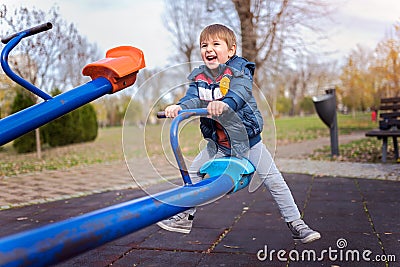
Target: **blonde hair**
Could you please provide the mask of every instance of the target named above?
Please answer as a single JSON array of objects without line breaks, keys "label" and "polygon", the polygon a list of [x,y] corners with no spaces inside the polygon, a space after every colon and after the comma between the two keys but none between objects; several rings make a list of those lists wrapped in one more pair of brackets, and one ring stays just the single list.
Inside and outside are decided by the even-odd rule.
[{"label": "blonde hair", "polygon": [[200,35],[200,46],[203,41],[208,40],[214,37],[217,37],[222,40],[226,42],[229,49],[236,45],[236,37],[234,32],[229,28],[221,24],[211,24],[203,29]]}]

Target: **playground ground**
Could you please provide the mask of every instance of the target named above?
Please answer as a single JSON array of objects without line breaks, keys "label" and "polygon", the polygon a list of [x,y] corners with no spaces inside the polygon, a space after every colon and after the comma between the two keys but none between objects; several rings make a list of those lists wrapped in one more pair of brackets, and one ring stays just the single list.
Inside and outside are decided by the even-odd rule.
[{"label": "playground ground", "polygon": [[[270,195],[263,186],[251,194],[246,189],[224,197],[215,202],[198,208],[192,231],[189,235],[167,232],[153,225],[61,263],[57,266],[248,266],[400,266],[400,164],[366,164],[335,162],[319,162],[304,160],[302,156],[315,148],[330,143],[326,138],[278,148],[275,161],[286,179],[306,222],[322,234],[322,239],[307,245],[294,243],[287,227],[281,218],[277,208]],[[93,165],[82,168],[74,168],[61,171],[49,171],[12,177],[1,180],[0,205],[1,236],[34,228],[107,206],[144,196],[145,192],[136,186],[124,161],[109,164]],[[127,165],[136,167],[135,174],[145,179],[149,172],[143,167],[144,159],[137,159]],[[163,186],[152,182],[152,177],[148,177],[146,190],[163,190]],[[171,166],[163,166],[164,175],[174,178],[179,172]],[[340,143],[359,138],[361,135],[340,136]]]}]

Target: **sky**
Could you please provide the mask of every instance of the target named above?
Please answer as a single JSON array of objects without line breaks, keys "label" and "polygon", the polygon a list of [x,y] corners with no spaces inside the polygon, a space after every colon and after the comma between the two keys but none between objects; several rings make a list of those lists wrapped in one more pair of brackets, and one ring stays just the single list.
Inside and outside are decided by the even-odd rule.
[{"label": "sky", "polygon": [[[137,47],[143,50],[148,68],[168,66],[168,58],[174,48],[170,45],[169,34],[163,25],[161,17],[164,6],[163,0],[50,0],[2,0],[0,3],[4,3],[8,6],[16,6],[35,7],[47,11],[56,4],[60,7],[59,11],[66,21],[74,23],[81,34],[86,36],[90,42],[95,42],[104,52],[113,47],[121,45],[129,45]],[[343,58],[359,44],[373,49],[385,36],[389,31],[394,23],[400,21],[400,0],[337,0],[342,2],[333,16],[333,22],[328,27],[330,31],[328,40],[321,41],[321,47],[332,52],[334,57]]]}]

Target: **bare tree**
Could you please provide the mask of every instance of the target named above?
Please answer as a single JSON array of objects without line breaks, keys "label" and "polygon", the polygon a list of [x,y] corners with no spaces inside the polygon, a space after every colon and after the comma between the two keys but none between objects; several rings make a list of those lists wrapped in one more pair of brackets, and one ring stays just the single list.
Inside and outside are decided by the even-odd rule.
[{"label": "bare tree", "polygon": [[330,12],[331,7],[326,1],[314,0],[272,0],[268,1],[258,0],[232,0],[235,6],[240,22],[242,41],[242,55],[249,60],[255,62],[260,71],[264,72],[277,67],[276,63],[287,64],[287,60],[293,59],[290,55],[296,52],[307,53],[307,49],[313,45],[307,39],[312,35],[309,33],[322,35],[323,30],[321,20],[327,18]]},{"label": "bare tree", "polygon": [[61,57],[58,66],[57,71],[59,75],[53,79],[58,83],[53,86],[60,88],[64,90],[70,87],[74,88],[90,80],[90,78],[82,75],[81,73],[84,66],[91,62],[98,60],[104,57],[96,43],[90,43],[87,38],[79,34],[79,33],[73,24],[70,24],[68,28],[70,33],[73,34],[74,39],[74,44],[71,48],[69,44],[64,44],[63,49],[67,55],[63,57]]},{"label": "bare tree", "polygon": [[165,0],[165,12],[163,18],[165,27],[168,30],[172,37],[172,42],[174,47],[178,48],[172,60],[179,63],[184,63],[189,62],[188,67],[188,72],[192,71],[192,66],[191,62],[194,60],[200,60],[198,50],[199,46],[198,41],[198,36],[206,20],[204,13],[206,2],[205,0],[200,0],[195,3],[189,0],[181,0],[171,1]]},{"label": "bare tree", "polygon": [[[183,4],[189,1],[181,0],[177,1],[165,1],[170,8],[166,14],[166,18],[179,21],[183,24],[184,28],[178,28],[177,24],[170,24],[169,29],[173,36],[175,46],[181,52],[188,51],[179,38],[191,36],[188,40],[190,44],[195,38],[194,34],[200,33],[199,27],[191,28],[190,25],[201,25],[203,21],[207,24],[218,22],[230,26],[238,35],[238,51],[248,60],[256,63],[255,83],[265,92],[273,93],[272,100],[276,102],[277,94],[276,89],[283,80],[277,77],[291,72],[286,70],[293,70],[299,57],[307,57],[312,54],[318,57],[317,47],[313,44],[317,39],[324,38],[327,31],[324,27],[324,20],[329,19],[329,15],[335,6],[327,0],[240,0],[223,0],[217,1],[213,0],[201,1],[188,7]],[[175,12],[173,5],[184,7],[185,13]],[[193,10],[197,13],[195,17],[197,21],[191,19]],[[276,79],[277,84],[273,84]]]},{"label": "bare tree", "polygon": [[284,63],[284,60],[277,60],[278,57],[285,57],[285,61],[290,58],[292,53],[306,53],[312,46],[310,39],[311,35],[319,34],[322,39],[323,25],[322,20],[328,18],[333,7],[328,0],[271,0],[267,1],[261,0],[225,0],[217,1],[213,0],[199,1],[195,5],[190,1],[185,0],[173,1],[166,0],[167,9],[165,16],[166,26],[173,36],[174,45],[185,55],[192,55],[193,47],[198,34],[205,23],[219,22],[240,30],[238,38],[241,42],[242,56],[251,61],[255,62],[258,67],[268,63],[269,69],[274,62]]},{"label": "bare tree", "polygon": [[99,50],[96,45],[89,43],[86,38],[81,36],[74,24],[65,22],[59,13],[58,8],[54,6],[46,13],[42,10],[30,9],[23,7],[18,8],[12,11],[7,9],[6,5],[2,5],[0,11],[0,24],[2,28],[0,32],[3,36],[15,32],[49,21],[53,23],[53,28],[47,32],[23,39],[19,45],[13,50],[12,54],[19,56],[10,57],[10,63],[14,71],[33,84],[45,91],[50,92],[54,87],[64,90],[70,86],[76,85],[76,81],[82,81],[81,70],[83,66],[91,61],[99,59]]},{"label": "bare tree", "polygon": [[[296,105],[299,99],[303,98],[311,85],[316,83],[316,76],[311,72],[316,70],[309,64],[304,64],[303,60],[322,55],[314,45],[315,41],[325,37],[326,30],[323,23],[329,16],[334,6],[327,1],[307,0],[272,0],[268,1],[258,0],[231,0],[234,4],[240,23],[242,46],[242,55],[251,61],[255,62],[257,67],[255,81],[266,94],[272,103],[274,114],[276,110],[276,101],[284,96],[279,96],[282,91],[282,85],[286,86],[284,91],[289,95],[292,109],[290,113],[294,114]],[[281,75],[287,75],[282,80]]]},{"label": "bare tree", "polygon": [[[81,37],[75,26],[66,22],[60,15],[57,7],[52,7],[47,14],[43,10],[29,9],[23,6],[14,10],[8,10],[7,5],[0,5],[0,24],[1,28],[0,33],[3,36],[29,28],[43,23],[49,21],[53,23],[53,29],[47,32],[23,39],[19,45],[13,50],[9,61],[12,68],[16,73],[37,87],[48,92],[55,88],[64,89],[69,86],[74,85],[74,81],[81,81],[83,76],[79,73],[84,63],[92,59],[93,55],[97,56],[99,54],[94,46],[88,43],[86,39]],[[40,138],[38,129],[36,131],[37,149],[38,157],[41,158]],[[70,65],[76,67],[79,71],[71,71]]]}]

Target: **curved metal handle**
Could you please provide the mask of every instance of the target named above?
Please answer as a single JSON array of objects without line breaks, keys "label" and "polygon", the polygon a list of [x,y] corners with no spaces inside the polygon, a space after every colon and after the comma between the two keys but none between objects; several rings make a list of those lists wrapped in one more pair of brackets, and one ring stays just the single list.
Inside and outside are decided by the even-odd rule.
[{"label": "curved metal handle", "polygon": [[164,111],[160,111],[158,112],[157,113],[157,117],[158,119],[162,119],[167,118]]},{"label": "curved metal handle", "polygon": [[2,67],[7,76],[8,76],[14,81],[18,84],[45,100],[53,99],[52,97],[43,91],[27,81],[16,74],[12,71],[8,63],[8,57],[11,50],[24,38],[44,31],[48,30],[52,28],[52,24],[48,22],[44,24],[22,31],[14,34],[6,38],[2,39],[2,43],[7,43],[1,52],[1,57],[0,59]]},{"label": "curved metal handle", "polygon": [[5,44],[6,44],[12,39],[20,35],[24,34],[24,36],[23,38],[42,32],[46,31],[52,28],[52,23],[48,22],[43,24],[42,24],[16,33],[10,35],[6,37],[1,39],[1,42]]},{"label": "curved metal handle", "polygon": [[[183,179],[185,185],[189,185],[192,184],[182,152],[179,145],[179,125],[182,121],[187,119],[193,116],[204,116],[208,115],[207,109],[188,109],[179,111],[178,116],[173,119],[171,124],[170,131],[170,143],[176,160],[180,169],[181,175]],[[164,112],[158,112],[157,115],[158,118],[166,118]]]}]

